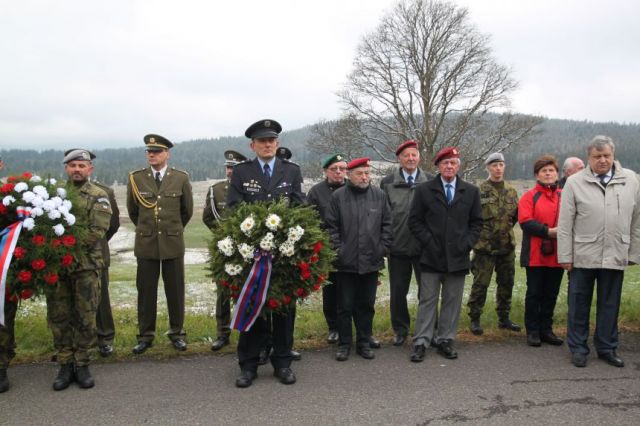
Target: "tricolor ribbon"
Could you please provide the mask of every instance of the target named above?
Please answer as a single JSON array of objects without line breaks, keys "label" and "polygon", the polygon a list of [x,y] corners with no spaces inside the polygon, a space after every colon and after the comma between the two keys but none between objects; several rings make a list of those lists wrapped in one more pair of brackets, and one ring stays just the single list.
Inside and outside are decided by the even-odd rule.
[{"label": "tricolor ribbon", "polygon": [[22,227],[22,221],[17,222],[8,226],[0,231],[0,325],[4,325],[4,309],[6,289],[6,280],[7,274],[13,255]]},{"label": "tricolor ribbon", "polygon": [[243,332],[249,331],[259,315],[266,301],[269,286],[272,267],[272,258],[270,254],[266,252],[257,252],[254,258],[254,263],[250,272],[244,284],[237,302],[234,309],[230,327]]}]

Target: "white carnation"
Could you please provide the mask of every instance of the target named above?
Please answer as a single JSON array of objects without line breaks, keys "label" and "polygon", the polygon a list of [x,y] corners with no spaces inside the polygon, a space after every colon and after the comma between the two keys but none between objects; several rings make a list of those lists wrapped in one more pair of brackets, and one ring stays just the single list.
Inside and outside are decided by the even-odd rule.
[{"label": "white carnation", "polygon": [[63,215],[66,222],[67,222],[69,226],[73,226],[75,224],[76,220],[75,216],[74,215],[70,213],[67,213]]},{"label": "white carnation", "polygon": [[53,201],[56,207],[57,208],[63,205],[63,201],[61,197],[57,196],[51,198],[51,201]]},{"label": "white carnation", "polygon": [[45,200],[41,197],[37,196],[32,200],[31,199],[31,204],[35,207],[40,207],[43,205],[44,201]]},{"label": "white carnation", "polygon": [[14,191],[20,193],[28,189],[29,188],[27,184],[24,182],[20,182],[16,184],[14,188]]},{"label": "white carnation", "polygon": [[48,196],[48,192],[46,188],[44,186],[40,185],[37,185],[33,187],[32,191],[37,195],[44,198],[46,196]]},{"label": "white carnation", "polygon": [[55,203],[51,200],[47,200],[43,202],[42,207],[44,211],[48,212],[56,209],[56,207]]},{"label": "white carnation", "polygon": [[41,177],[37,175],[33,175],[29,180],[31,182],[37,183],[42,181],[42,179]]},{"label": "white carnation", "polygon": [[277,231],[278,228],[281,222],[281,218],[275,214],[271,214],[265,219],[265,224],[268,229],[272,231]]},{"label": "white carnation", "polygon": [[57,209],[60,213],[64,215],[68,213],[69,213],[68,207],[63,204],[63,205],[58,206]]},{"label": "white carnation", "polygon": [[22,198],[25,202],[30,203],[36,198],[36,196],[34,192],[30,191],[26,191],[22,193]]},{"label": "white carnation", "polygon": [[245,243],[242,243],[238,245],[238,251],[243,258],[244,259],[248,261],[252,260],[253,259],[254,251],[255,251],[253,247]]},{"label": "white carnation", "polygon": [[[68,200],[64,199],[66,200],[63,200],[62,207],[63,205],[66,209],[67,207],[67,211],[71,211],[72,207],[72,203]],[[60,197],[63,198],[65,197]]]},{"label": "white carnation", "polygon": [[65,230],[63,225],[61,224],[57,224],[52,227],[54,231],[57,236],[61,236],[64,234]]},{"label": "white carnation", "polygon": [[48,215],[49,219],[54,220],[58,219],[62,217],[62,215],[57,209],[53,209],[48,212]]},{"label": "white carnation", "polygon": [[44,181],[51,185],[55,185],[57,184],[57,180],[54,178],[50,178]]},{"label": "white carnation", "polygon": [[250,235],[255,226],[255,221],[253,217],[254,216],[249,216],[240,224],[240,228],[243,233],[248,236]]},{"label": "white carnation", "polygon": [[26,218],[23,222],[23,228],[30,231],[31,230],[35,227],[35,222],[33,218],[29,217],[30,218]]},{"label": "white carnation", "polygon": [[234,245],[233,241],[231,237],[228,236],[222,240],[217,241],[217,246],[221,253],[222,252],[225,256],[229,257],[233,255],[234,251]]},{"label": "white carnation", "polygon": [[2,202],[4,206],[8,206],[12,203],[16,201],[16,199],[12,196],[8,195],[3,198]]},{"label": "white carnation", "polygon": [[242,266],[237,264],[225,264],[225,271],[228,275],[233,276],[240,274],[242,271]]},{"label": "white carnation", "polygon": [[44,214],[44,212],[42,208],[38,207],[34,207],[31,211],[31,213],[30,213],[32,217],[38,217]]},{"label": "white carnation", "polygon": [[67,193],[66,189],[60,187],[56,189],[56,191],[59,197],[64,199],[67,197]]}]

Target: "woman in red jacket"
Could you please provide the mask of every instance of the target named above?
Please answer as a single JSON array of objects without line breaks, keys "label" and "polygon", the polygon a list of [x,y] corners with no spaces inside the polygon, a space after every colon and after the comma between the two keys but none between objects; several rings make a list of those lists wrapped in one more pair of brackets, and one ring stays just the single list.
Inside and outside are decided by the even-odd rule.
[{"label": "woman in red jacket", "polygon": [[527,332],[527,344],[531,346],[540,346],[542,342],[554,345],[561,345],[564,341],[553,333],[552,327],[554,310],[563,274],[563,270],[557,262],[557,244],[556,239],[561,191],[557,184],[558,178],[558,165],[554,156],[544,154],[534,163],[534,173],[537,182],[534,188],[525,193],[519,201],[518,210],[518,220],[523,231],[522,248],[520,262],[526,269],[527,287],[525,302],[525,324]]}]

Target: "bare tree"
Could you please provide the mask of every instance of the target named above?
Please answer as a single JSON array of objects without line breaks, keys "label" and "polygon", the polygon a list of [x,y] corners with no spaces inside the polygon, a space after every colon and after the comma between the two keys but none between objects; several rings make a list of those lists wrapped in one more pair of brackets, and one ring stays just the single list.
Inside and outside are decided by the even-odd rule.
[{"label": "bare tree", "polygon": [[353,114],[347,114],[336,121],[332,121],[322,120],[312,126],[311,132],[312,136],[307,142],[307,146],[314,152],[321,154],[327,154],[341,153],[348,158],[356,158],[364,155],[366,148],[364,141],[365,136],[362,132],[362,125],[357,117]]},{"label": "bare tree", "polygon": [[[497,63],[492,55],[487,36],[480,34],[469,21],[467,10],[448,2],[432,0],[402,0],[384,17],[376,30],[362,39],[344,90],[338,94],[347,114],[349,125],[344,126],[351,136],[341,134],[339,140],[368,149],[387,161],[395,161],[394,151],[399,142],[408,139],[418,140],[424,167],[429,168],[428,162],[439,149],[445,146],[457,146],[463,154],[463,172],[473,171],[487,153],[504,150],[526,139],[540,122],[540,118],[509,113],[511,94],[517,85],[508,68]],[[316,125],[316,135],[324,133],[323,141],[331,140],[330,132],[342,126],[341,121],[329,127],[327,121]]]}]

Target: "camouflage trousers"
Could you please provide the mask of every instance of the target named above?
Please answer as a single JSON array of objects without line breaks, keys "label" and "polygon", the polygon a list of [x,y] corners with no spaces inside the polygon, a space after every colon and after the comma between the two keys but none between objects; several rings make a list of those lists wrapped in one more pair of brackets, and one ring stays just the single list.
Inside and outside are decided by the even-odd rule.
[{"label": "camouflage trousers", "polygon": [[4,312],[5,320],[5,324],[0,326],[0,368],[7,368],[11,360],[15,355],[15,349],[16,347],[14,329],[15,331],[15,318],[18,306],[16,302],[12,302],[6,299],[5,300]]},{"label": "camouflage trousers", "polygon": [[77,366],[87,366],[90,361],[89,349],[96,344],[96,312],[99,301],[100,289],[100,282],[99,271],[93,270],[75,272],[70,279],[59,283],[51,293],[47,295],[47,320],[52,333],[58,361],[62,365],[71,362],[75,362]]},{"label": "camouflage trousers", "polygon": [[474,252],[471,264],[471,271],[473,275],[473,283],[468,302],[469,314],[471,320],[479,320],[481,315],[486,301],[487,291],[490,284],[493,272],[495,269],[497,286],[496,293],[496,309],[498,317],[501,321],[508,319],[511,307],[512,291],[514,283],[515,265],[515,252],[514,251],[503,255],[493,255],[479,252],[479,253]]}]

